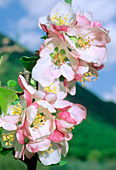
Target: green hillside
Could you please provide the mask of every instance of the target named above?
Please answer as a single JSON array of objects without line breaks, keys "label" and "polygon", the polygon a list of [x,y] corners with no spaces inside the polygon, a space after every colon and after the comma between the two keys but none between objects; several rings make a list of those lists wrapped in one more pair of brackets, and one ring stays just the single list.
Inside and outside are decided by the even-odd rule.
[{"label": "green hillside", "polygon": [[[18,73],[22,71],[23,69],[22,64],[21,66],[20,58],[23,56],[32,56],[33,54],[26,49],[18,45],[18,43],[16,43],[7,37],[4,36],[0,34],[0,58],[1,56],[5,57],[3,59],[3,63],[0,67],[0,81],[2,82],[2,86],[6,85],[6,84],[9,79],[13,79],[17,81],[18,77]],[[19,86],[17,85],[16,89],[19,89]]]},{"label": "green hillside", "polygon": [[[116,120],[115,122],[116,115],[115,117],[116,111],[116,105],[112,103],[102,101],[96,96],[94,94],[78,85],[77,86],[77,95],[73,96],[68,95],[67,99],[75,103],[79,103],[83,105],[87,108],[87,119],[83,121],[83,123],[76,127],[73,131],[73,135],[74,135],[73,139],[69,142],[70,144],[70,149],[68,155],[69,159],[70,158],[74,157],[74,159],[77,158],[83,160],[101,160],[116,159]],[[0,68],[0,80],[2,83],[2,85],[6,85],[6,83],[9,79],[13,79],[17,80],[18,78],[18,73],[22,71],[23,68],[19,60],[22,56],[32,56],[33,54],[27,50],[11,40],[7,37],[0,35],[0,56],[4,55],[4,63]],[[17,86],[18,90],[19,86]]]}]

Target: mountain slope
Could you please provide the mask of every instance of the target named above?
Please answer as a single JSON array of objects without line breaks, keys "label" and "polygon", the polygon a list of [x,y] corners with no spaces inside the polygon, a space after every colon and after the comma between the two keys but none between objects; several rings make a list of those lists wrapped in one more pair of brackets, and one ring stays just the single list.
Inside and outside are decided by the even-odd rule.
[{"label": "mountain slope", "polygon": [[[32,56],[33,54],[26,49],[18,45],[18,44],[7,37],[6,37],[1,34],[0,35],[0,58],[1,56],[5,57],[3,59],[3,63],[0,67],[0,80],[2,84],[2,85],[6,85],[6,84],[9,79],[13,79],[17,81],[18,77],[18,73],[22,71],[23,69],[22,64],[21,66],[20,58],[23,56]],[[19,86],[17,85],[16,89],[19,89]]]}]

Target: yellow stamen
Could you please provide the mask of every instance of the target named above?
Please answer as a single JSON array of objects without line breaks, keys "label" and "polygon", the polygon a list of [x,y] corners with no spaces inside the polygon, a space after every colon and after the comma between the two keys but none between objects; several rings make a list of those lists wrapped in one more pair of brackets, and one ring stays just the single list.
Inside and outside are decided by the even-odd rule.
[{"label": "yellow stamen", "polygon": [[[45,88],[44,87],[44,91],[48,92],[49,94],[51,92],[57,94],[56,90],[57,91],[58,91],[57,87],[54,86],[54,83],[52,83],[52,85]],[[52,87],[53,86],[55,87]]]},{"label": "yellow stamen", "polygon": [[2,136],[2,141],[4,141],[6,146],[12,146],[12,143],[10,143],[14,141],[14,137],[13,133],[15,132],[11,132],[8,134],[3,133]]},{"label": "yellow stamen", "polygon": [[[52,144],[50,144],[49,148],[45,151],[46,153],[50,154],[52,154],[50,153],[54,151],[52,147]],[[41,153],[44,154],[44,151]]]},{"label": "yellow stamen", "polygon": [[46,115],[41,116],[41,113],[37,113],[37,114],[32,124],[36,130],[37,129],[38,129],[39,126],[44,125],[45,125],[45,121],[46,123],[45,117]]},{"label": "yellow stamen", "polygon": [[66,21],[70,20],[68,18],[69,14],[68,13],[65,17],[61,18],[62,17],[57,15],[60,13],[57,12],[54,17],[51,17],[52,21],[59,25],[59,26],[64,25],[68,25],[68,23]]},{"label": "yellow stamen", "polygon": [[20,104],[18,102],[18,104],[11,107],[12,113],[12,115],[20,115],[22,111],[22,108]]}]

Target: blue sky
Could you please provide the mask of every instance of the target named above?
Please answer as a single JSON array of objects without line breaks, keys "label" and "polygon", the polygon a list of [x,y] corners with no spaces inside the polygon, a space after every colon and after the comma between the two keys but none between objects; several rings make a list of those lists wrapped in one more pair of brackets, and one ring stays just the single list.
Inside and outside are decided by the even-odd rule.
[{"label": "blue sky", "polygon": [[[49,14],[50,10],[59,0],[18,0],[0,0],[0,22],[1,20],[0,28],[0,32],[6,34],[23,45],[29,49],[34,52],[34,51],[40,47],[41,43],[40,37],[44,35],[44,32],[38,28],[38,20],[40,16],[44,16]],[[75,12],[78,6],[80,6],[82,12],[87,11],[91,11],[93,14],[93,19],[101,21],[103,26],[104,27],[109,30],[110,30],[110,34],[112,41],[107,47],[108,49],[108,58],[106,63],[105,64],[105,69],[101,70],[99,76],[98,80],[95,82],[89,82],[85,87],[92,91],[101,97],[102,99],[114,101],[116,104],[116,58],[115,54],[116,42],[116,1],[114,0],[87,0],[73,0],[73,4],[72,5]]]}]

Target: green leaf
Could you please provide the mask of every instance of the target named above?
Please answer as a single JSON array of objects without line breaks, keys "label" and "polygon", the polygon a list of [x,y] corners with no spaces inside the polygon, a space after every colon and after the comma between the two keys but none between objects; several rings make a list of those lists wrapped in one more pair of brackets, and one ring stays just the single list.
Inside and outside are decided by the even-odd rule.
[{"label": "green leaf", "polygon": [[60,166],[66,165],[68,161],[62,161],[62,159],[59,163],[59,167]]},{"label": "green leaf", "polygon": [[20,99],[15,100],[13,103],[12,101],[12,105],[16,105],[16,104],[20,103]]},{"label": "green leaf", "polygon": [[36,64],[38,59],[40,58],[38,57],[31,57],[23,56],[20,60],[23,65],[25,68],[27,70],[31,72],[33,68]]},{"label": "green leaf", "polygon": [[60,52],[62,55],[65,55],[66,53],[64,49],[61,49]]},{"label": "green leaf", "polygon": [[0,153],[3,157],[4,156],[10,152],[13,152],[15,150],[12,148],[7,149],[9,148],[2,148],[1,146],[0,150],[1,148]]},{"label": "green leaf", "polygon": [[58,47],[57,46],[54,50],[55,53],[57,54],[59,50],[58,51]]},{"label": "green leaf", "polygon": [[72,0],[65,0],[65,2],[70,4],[71,5],[72,4]]},{"label": "green leaf", "polygon": [[9,105],[17,99],[18,99],[18,97],[15,91],[14,90],[2,88],[0,86],[0,105],[3,112],[6,113],[9,106]]},{"label": "green leaf", "polygon": [[16,81],[12,79],[13,80],[9,80],[7,83],[8,88],[14,87],[18,84],[17,83]]},{"label": "green leaf", "polygon": [[0,116],[2,114],[2,110],[0,105]]},{"label": "green leaf", "polygon": [[1,56],[0,61],[0,65],[1,65],[3,60],[3,56]]},{"label": "green leaf", "polygon": [[49,39],[48,34],[47,32],[46,35],[40,38],[46,40],[48,37]]},{"label": "green leaf", "polygon": [[72,50],[72,48],[71,50],[68,46],[67,48],[69,51],[70,53]]},{"label": "green leaf", "polygon": [[26,145],[29,141],[27,137],[25,137],[25,143]]},{"label": "green leaf", "polygon": [[77,42],[77,37],[73,36],[69,36],[69,37],[73,42]]},{"label": "green leaf", "polygon": [[54,59],[55,53],[51,53],[50,55],[52,59]]},{"label": "green leaf", "polygon": [[30,84],[34,87],[36,88],[36,81],[35,80],[31,78]]}]

